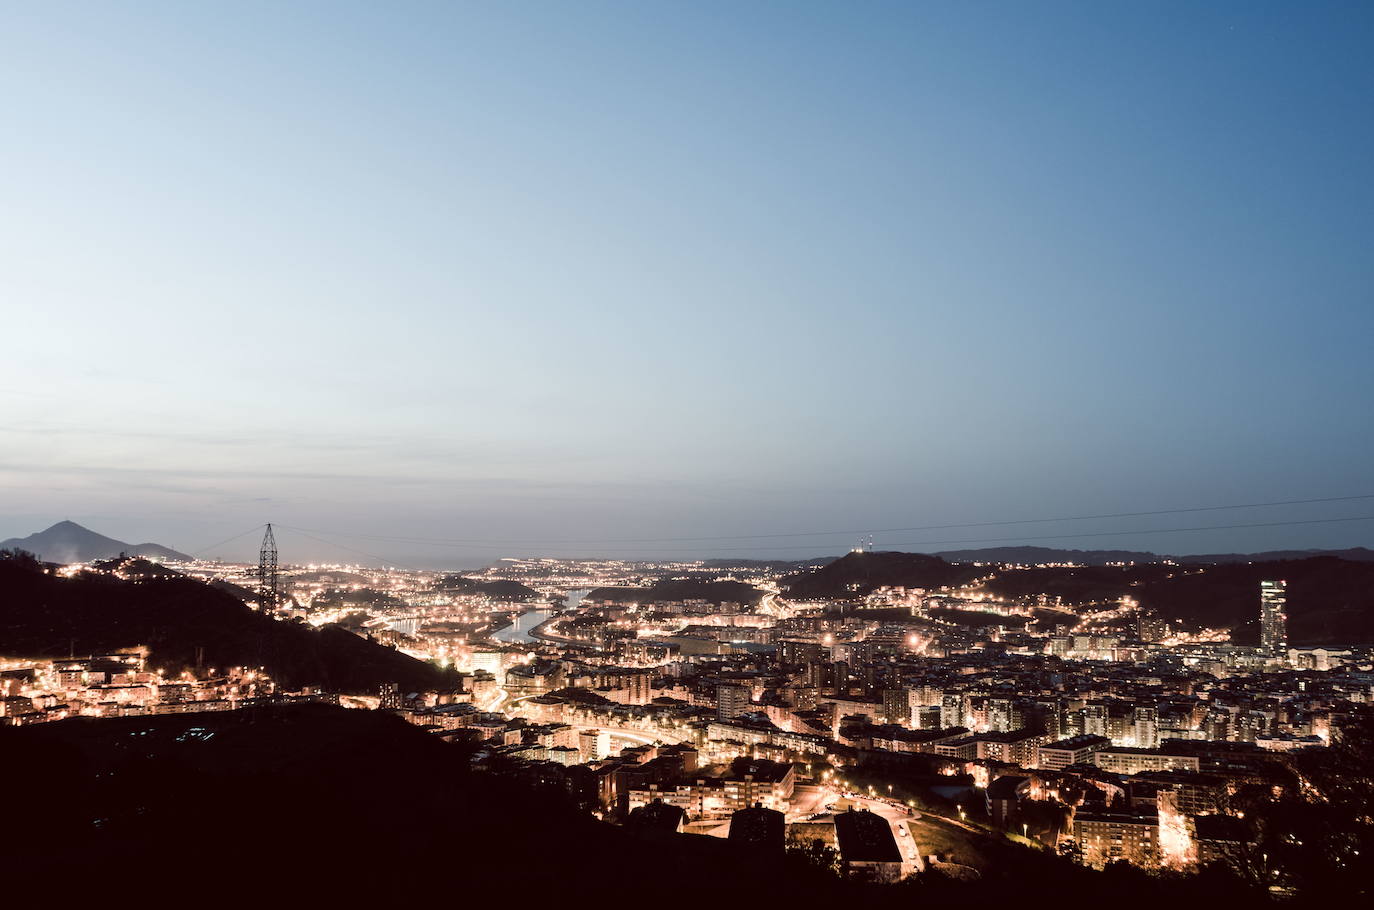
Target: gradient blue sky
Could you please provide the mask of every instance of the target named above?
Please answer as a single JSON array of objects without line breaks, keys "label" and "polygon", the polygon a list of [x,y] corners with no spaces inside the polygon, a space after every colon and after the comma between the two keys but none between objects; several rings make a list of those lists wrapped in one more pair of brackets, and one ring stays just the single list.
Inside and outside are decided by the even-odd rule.
[{"label": "gradient blue sky", "polygon": [[[908,526],[1374,493],[1374,116],[1374,5],[1301,3],[172,3],[8,4],[0,8],[0,306],[0,538],[70,518],[115,536],[195,549],[266,520],[323,531],[366,551],[409,563],[477,562],[508,553],[726,553],[756,542],[609,544],[598,540]],[[1177,552],[1374,544],[1374,521],[1057,542]],[[992,537],[1374,514],[1374,502],[979,531]],[[849,536],[760,541],[750,555],[810,556],[850,545]],[[283,532],[283,559],[349,555]],[[445,548],[336,535],[455,537],[486,545]],[[878,545],[976,536],[950,533],[879,537]],[[247,538],[219,555],[248,556]]]}]

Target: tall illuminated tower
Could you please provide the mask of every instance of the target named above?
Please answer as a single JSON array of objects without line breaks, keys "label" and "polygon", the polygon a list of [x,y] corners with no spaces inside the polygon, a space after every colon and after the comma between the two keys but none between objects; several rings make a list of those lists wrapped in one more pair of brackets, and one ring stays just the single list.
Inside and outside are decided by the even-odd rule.
[{"label": "tall illuminated tower", "polygon": [[266,528],[260,551],[260,557],[257,576],[261,609],[272,612],[280,606],[281,601],[278,572],[278,552],[270,522]]},{"label": "tall illuminated tower", "polygon": [[1261,651],[1268,656],[1277,657],[1286,655],[1287,649],[1286,581],[1260,581],[1260,643]]}]

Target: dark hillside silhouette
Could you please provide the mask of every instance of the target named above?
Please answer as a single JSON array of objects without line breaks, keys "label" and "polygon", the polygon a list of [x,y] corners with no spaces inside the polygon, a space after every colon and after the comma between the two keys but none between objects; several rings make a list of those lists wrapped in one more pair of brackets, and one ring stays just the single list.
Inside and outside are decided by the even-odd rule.
[{"label": "dark hillside silhouette", "polygon": [[186,577],[127,580],[95,572],[64,579],[23,560],[0,558],[0,653],[33,657],[99,653],[146,645],[153,665],[175,673],[194,664],[197,648],[202,648],[206,667],[261,666],[281,685],[292,688],[310,685],[343,692],[374,692],[382,683],[395,682],[410,690],[441,687],[448,677],[438,668],[335,627],[314,628],[298,622],[279,621],[254,611],[231,595]]},{"label": "dark hillside silhouette", "polygon": [[1374,563],[1351,561],[1325,555],[1306,559],[1197,566],[1140,565],[1127,567],[1038,568],[1000,571],[986,586],[994,592],[1007,597],[1045,593],[1076,603],[1130,596],[1167,618],[1204,626],[1232,629],[1235,642],[1257,644],[1260,580],[1288,580],[1289,641],[1298,646],[1374,643]]},{"label": "dark hillside silhouette", "polygon": [[452,594],[465,595],[484,595],[495,600],[515,602],[528,602],[544,599],[539,592],[521,583],[509,580],[482,581],[455,574],[448,574],[435,581],[434,587]]},{"label": "dark hillside silhouette", "polygon": [[648,587],[605,587],[592,590],[587,596],[588,601],[602,601],[648,603],[676,602],[686,600],[702,600],[712,603],[730,602],[753,605],[761,600],[762,592],[745,582],[692,579],[665,579],[656,581]]},{"label": "dark hillside silhouette", "polygon": [[[765,856],[724,839],[679,833],[643,838],[581,812],[565,787],[470,771],[471,747],[442,742],[392,715],[314,704],[208,714],[73,720],[0,731],[0,779],[26,782],[8,794],[0,834],[0,869],[11,895],[22,882],[61,882],[68,901],[85,882],[106,896],[134,888],[140,897],[193,894],[269,906],[408,906],[419,900],[491,906],[676,906],[840,907],[989,905],[1042,906],[1033,898],[1070,893],[1089,903],[1115,907],[1158,906],[1211,891],[1207,883],[1160,880],[1133,869],[1099,874],[1052,855],[1011,848],[997,874],[973,885],[932,876],[893,887],[844,881],[794,855]],[[1245,893],[1228,880],[1220,892],[1233,901]],[[1027,896],[1025,882],[1032,877],[1043,890]]]},{"label": "dark hillside silhouette", "polygon": [[813,572],[789,576],[783,580],[784,592],[790,597],[801,599],[830,599],[863,596],[882,586],[933,588],[963,584],[992,572],[991,568],[949,563],[937,556],[899,552],[852,552]]}]

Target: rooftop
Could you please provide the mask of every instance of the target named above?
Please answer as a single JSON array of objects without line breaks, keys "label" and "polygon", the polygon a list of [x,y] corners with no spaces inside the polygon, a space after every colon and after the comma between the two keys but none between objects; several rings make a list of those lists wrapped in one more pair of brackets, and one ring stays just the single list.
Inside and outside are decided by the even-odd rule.
[{"label": "rooftop", "polygon": [[901,863],[901,855],[890,825],[886,819],[867,810],[851,810],[835,816],[835,829],[841,855],[845,862],[870,862]]}]

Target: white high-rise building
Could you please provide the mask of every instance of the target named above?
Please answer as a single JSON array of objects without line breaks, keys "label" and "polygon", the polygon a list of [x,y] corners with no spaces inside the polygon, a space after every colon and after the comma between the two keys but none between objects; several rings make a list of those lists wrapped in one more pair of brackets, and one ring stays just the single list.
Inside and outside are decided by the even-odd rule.
[{"label": "white high-rise building", "polygon": [[579,752],[581,759],[585,762],[601,760],[609,756],[611,747],[610,733],[598,729],[582,730],[579,735]]},{"label": "white high-rise building", "polygon": [[1286,581],[1260,581],[1261,608],[1260,613],[1260,649],[1265,655],[1273,657],[1285,657],[1288,648],[1286,602]]},{"label": "white high-rise building", "polygon": [[500,651],[487,649],[474,651],[472,657],[472,667],[474,671],[486,671],[496,678],[498,684],[505,684],[504,654]]},{"label": "white high-rise building", "polygon": [[727,720],[735,718],[751,710],[751,690],[745,686],[730,684],[718,684],[717,692],[718,719]]},{"label": "white high-rise building", "polygon": [[1141,706],[1134,709],[1133,721],[1135,746],[1139,748],[1159,748],[1160,740],[1158,728],[1158,713],[1157,708],[1150,706]]}]

